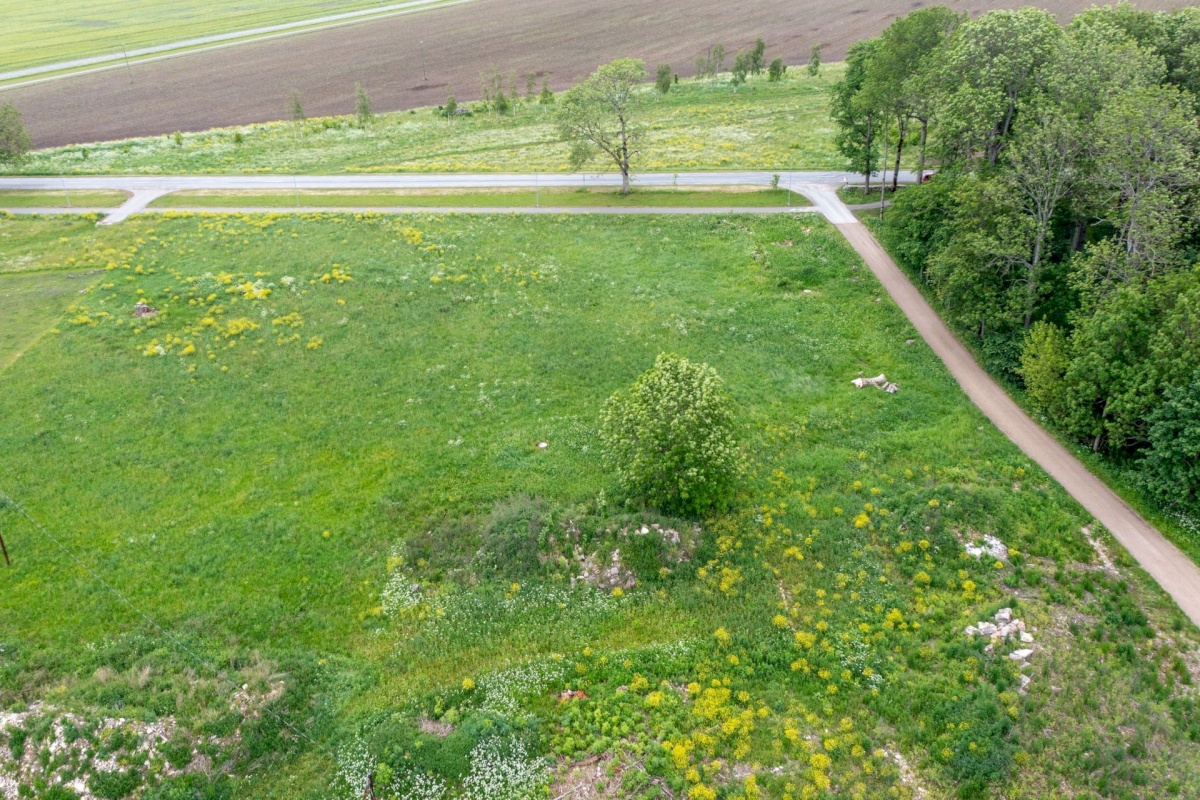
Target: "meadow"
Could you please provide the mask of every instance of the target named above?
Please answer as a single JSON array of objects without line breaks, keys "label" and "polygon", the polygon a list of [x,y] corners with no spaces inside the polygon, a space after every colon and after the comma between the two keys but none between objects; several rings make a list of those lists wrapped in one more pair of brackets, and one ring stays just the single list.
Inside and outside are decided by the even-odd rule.
[{"label": "meadow", "polygon": [[[378,115],[372,124],[360,127],[352,116],[307,119],[304,123],[275,122],[35,151],[19,171],[23,174],[311,173],[569,171],[568,153],[553,125],[553,104],[542,104],[536,98],[521,98],[510,115],[500,116],[483,110],[449,121],[434,108]],[[827,109],[828,87],[841,77],[841,65],[828,65],[816,79],[796,69],[778,84],[759,79],[733,94],[728,87],[684,79],[665,96],[651,96],[645,114],[645,155],[636,166],[641,171],[664,172],[703,169],[764,169],[768,170],[843,169],[844,160],[836,151]]]},{"label": "meadow", "polygon": [[303,20],[381,5],[367,0],[281,0],[277,2],[226,0],[198,3],[193,0],[156,0],[152,2],[117,2],[113,0],[67,0],[50,4],[21,0],[10,0],[5,8],[7,22],[0,30],[0,72],[93,56],[120,54],[122,45],[128,50],[170,44],[187,39]]},{"label": "meadow", "polygon": [[[831,225],[815,217],[624,217],[325,214],[165,214],[103,229],[74,218],[0,219],[0,334],[19,337],[26,351],[0,375],[0,526],[15,563],[0,571],[0,786],[63,798],[55,779],[107,798],[361,797],[369,773],[380,797],[555,797],[582,783],[598,796],[705,798],[1195,796],[1200,790],[1197,633],[1101,530],[1102,559],[1087,541],[1083,512],[979,415]],[[698,520],[665,517],[624,497],[600,457],[596,422],[603,400],[647,369],[659,352],[674,352],[715,366],[737,405],[748,468],[733,508]],[[24,314],[27,281],[84,274],[90,288]],[[1035,643],[964,636],[963,629],[1008,607]],[[854,389],[851,378],[885,372],[901,392]],[[966,552],[987,534],[1005,543],[998,555]],[[164,627],[153,628],[82,566]]]}]

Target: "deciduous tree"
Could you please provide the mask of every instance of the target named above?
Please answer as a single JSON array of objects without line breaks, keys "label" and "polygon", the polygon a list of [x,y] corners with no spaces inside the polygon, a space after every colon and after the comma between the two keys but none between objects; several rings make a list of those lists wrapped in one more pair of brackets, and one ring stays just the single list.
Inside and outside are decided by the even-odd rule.
[{"label": "deciduous tree", "polygon": [[31,139],[23,123],[22,115],[18,109],[9,102],[0,105],[0,164],[11,165],[19,165],[24,159],[31,146]]},{"label": "deciduous tree", "polygon": [[633,162],[639,154],[641,128],[639,116],[643,103],[642,85],[645,78],[645,67],[641,60],[623,58],[602,66],[581,83],[564,93],[557,112],[556,122],[560,135],[570,147],[570,161],[577,169],[601,154],[610,158],[622,175],[622,194],[628,194],[631,189],[630,175]]}]

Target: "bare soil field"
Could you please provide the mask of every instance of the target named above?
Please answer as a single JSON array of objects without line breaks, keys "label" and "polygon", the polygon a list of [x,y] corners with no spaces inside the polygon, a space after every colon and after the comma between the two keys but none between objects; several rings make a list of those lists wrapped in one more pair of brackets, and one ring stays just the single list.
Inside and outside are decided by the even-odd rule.
[{"label": "bare soil field", "polygon": [[[479,98],[481,73],[493,69],[513,78],[523,93],[527,74],[534,73],[557,91],[570,85],[603,62],[619,56],[643,57],[649,66],[668,62],[682,76],[691,75],[695,57],[711,43],[722,42],[730,55],[762,36],[768,44],[768,58],[782,57],[790,64],[806,63],[812,46],[820,43],[825,61],[841,60],[851,42],[877,34],[896,17],[926,4],[909,0],[797,0],[789,3],[751,0],[736,3],[701,0],[482,0],[460,6],[138,65],[129,74],[116,70],[1,91],[0,101],[12,101],[23,113],[36,147],[118,139],[285,118],[292,90],[300,90],[308,116],[353,113],[355,81],[361,82],[372,96],[376,112],[439,104],[451,90],[460,102]],[[1013,0],[961,0],[947,4],[974,14],[1021,4]],[[1064,18],[1093,4],[1091,0],[1042,0],[1042,5]],[[1153,0],[1138,7],[1164,9],[1187,5],[1186,0]]]}]

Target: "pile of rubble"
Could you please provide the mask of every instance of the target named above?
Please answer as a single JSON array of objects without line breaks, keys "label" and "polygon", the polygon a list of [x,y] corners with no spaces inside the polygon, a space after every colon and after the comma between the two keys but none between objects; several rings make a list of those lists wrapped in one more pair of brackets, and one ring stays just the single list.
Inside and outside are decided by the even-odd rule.
[{"label": "pile of rubble", "polygon": [[[969,637],[980,636],[990,638],[990,642],[985,648],[985,652],[992,653],[997,645],[1014,639],[1024,645],[1032,645],[1034,641],[1032,634],[1026,631],[1026,625],[1024,621],[1013,617],[1013,610],[1007,607],[999,610],[994,616],[992,621],[980,621],[973,625],[968,625],[964,630],[964,634]],[[1030,646],[1017,649],[1008,654],[1008,658],[1019,663],[1022,668],[1026,666],[1035,650]],[[1032,681],[1029,676],[1022,674],[1020,680],[1022,691]]]},{"label": "pile of rubble", "polygon": [[881,388],[889,394],[893,394],[899,391],[899,386],[888,381],[885,374],[881,374],[873,378],[858,377],[851,382],[855,387],[861,389],[870,386]]}]

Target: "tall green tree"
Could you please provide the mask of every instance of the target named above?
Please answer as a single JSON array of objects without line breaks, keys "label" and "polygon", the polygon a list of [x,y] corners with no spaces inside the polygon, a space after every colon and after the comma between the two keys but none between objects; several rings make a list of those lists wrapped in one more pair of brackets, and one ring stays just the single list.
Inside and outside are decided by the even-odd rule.
[{"label": "tall green tree", "polygon": [[859,41],[850,47],[846,60],[846,70],[842,79],[832,87],[830,102],[831,116],[838,128],[836,142],[839,152],[858,170],[864,174],[866,189],[870,191],[870,177],[877,167],[878,147],[876,137],[877,125],[880,115],[878,108],[871,105],[871,96],[862,91],[866,82],[868,66],[878,45],[875,40]]},{"label": "tall green tree", "polygon": [[1044,87],[1046,67],[1053,59],[1065,34],[1052,15],[1044,10],[1028,7],[1012,11],[994,11],[958,26],[939,52],[927,85],[937,90],[940,141],[944,159],[970,166],[978,161],[994,166],[1007,142],[1020,111],[1040,95]]},{"label": "tall green tree", "polygon": [[23,123],[21,112],[10,103],[6,102],[0,106],[0,164],[18,166],[24,159],[32,145],[30,137]]},{"label": "tall green tree", "polygon": [[867,62],[863,91],[873,106],[886,110],[894,120],[897,131],[893,188],[897,187],[899,170],[911,120],[920,123],[920,146],[919,171],[924,173],[928,128],[933,112],[932,93],[927,80],[932,55],[953,30],[965,21],[966,17],[944,6],[935,6],[914,12],[890,25],[878,39],[872,58]]},{"label": "tall green tree", "polygon": [[561,137],[570,147],[570,161],[576,170],[601,154],[612,161],[622,175],[622,195],[631,192],[630,176],[633,162],[639,154],[641,134],[640,115],[644,101],[641,89],[646,76],[644,63],[640,60],[623,58],[602,66],[581,83],[564,93],[556,114],[556,124]]}]

